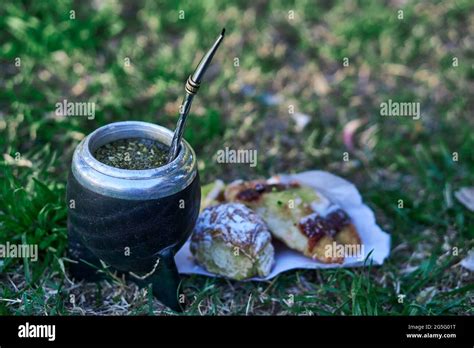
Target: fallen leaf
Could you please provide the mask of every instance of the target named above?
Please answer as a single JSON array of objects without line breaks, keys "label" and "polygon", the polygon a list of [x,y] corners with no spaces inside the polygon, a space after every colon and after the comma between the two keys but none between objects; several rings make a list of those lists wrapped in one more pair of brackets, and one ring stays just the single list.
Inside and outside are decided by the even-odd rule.
[{"label": "fallen leaf", "polygon": [[364,124],[365,121],[362,119],[354,119],[349,122],[344,126],[343,131],[343,142],[346,147],[353,152],[354,148],[354,140],[353,138],[356,131],[360,126]]},{"label": "fallen leaf", "polygon": [[416,298],[416,301],[421,304],[426,304],[430,302],[432,302],[431,301],[437,292],[437,289],[434,287],[427,287],[420,292]]},{"label": "fallen leaf", "polygon": [[461,266],[469,270],[470,271],[474,272],[474,249],[471,249],[466,257],[460,262]]},{"label": "fallen leaf", "polygon": [[291,115],[292,120],[293,119],[295,123],[295,127],[296,131],[301,132],[306,126],[309,122],[310,122],[311,118],[309,115],[297,112],[296,112],[292,114]]},{"label": "fallen leaf", "polygon": [[4,155],[3,153],[4,161],[8,164],[14,166],[23,167],[27,167],[31,168],[32,166],[32,162],[29,160],[21,158],[15,159],[10,155],[5,153]]},{"label": "fallen leaf", "polygon": [[471,211],[474,211],[474,187],[462,187],[462,188],[455,192],[455,196],[458,201]]}]

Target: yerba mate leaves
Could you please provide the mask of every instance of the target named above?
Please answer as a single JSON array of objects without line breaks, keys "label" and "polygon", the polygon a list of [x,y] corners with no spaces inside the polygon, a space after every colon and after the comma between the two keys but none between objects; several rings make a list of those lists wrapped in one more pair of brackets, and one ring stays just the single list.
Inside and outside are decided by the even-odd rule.
[{"label": "yerba mate leaves", "polygon": [[166,164],[166,159],[168,151],[168,147],[161,143],[148,139],[131,138],[127,139],[120,139],[106,144],[98,148],[94,153],[94,157],[101,162],[110,166],[122,169],[137,170],[142,170],[156,168]]}]

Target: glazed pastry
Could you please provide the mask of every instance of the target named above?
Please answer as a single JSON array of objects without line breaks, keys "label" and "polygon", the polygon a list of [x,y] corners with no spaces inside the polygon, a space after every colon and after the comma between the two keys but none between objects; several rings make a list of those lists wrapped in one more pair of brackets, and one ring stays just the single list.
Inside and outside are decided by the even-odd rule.
[{"label": "glazed pastry", "polygon": [[224,203],[207,207],[201,212],[191,239],[191,251],[197,262],[211,272],[233,279],[240,280],[256,276],[263,277],[268,275],[274,262],[274,251],[271,241],[271,234],[265,222],[256,214],[244,205],[239,203]]},{"label": "glazed pastry", "polygon": [[237,181],[228,185],[224,194],[226,201],[240,202],[252,209],[265,221],[275,237],[284,242],[287,246],[323,263],[340,263],[344,262],[344,256],[334,252],[334,246],[341,245],[360,246],[361,242],[360,238],[348,215],[336,205],[332,203],[323,195],[310,187],[303,186],[295,182],[287,184],[280,183],[276,180],[271,181],[260,180],[248,182]]}]

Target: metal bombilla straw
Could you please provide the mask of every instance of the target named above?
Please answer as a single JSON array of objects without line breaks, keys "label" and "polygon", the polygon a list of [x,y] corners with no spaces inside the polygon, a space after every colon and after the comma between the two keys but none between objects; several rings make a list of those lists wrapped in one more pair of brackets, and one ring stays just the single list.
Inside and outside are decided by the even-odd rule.
[{"label": "metal bombilla straw", "polygon": [[201,60],[193,74],[188,77],[185,87],[186,95],[182,104],[180,107],[180,114],[170,147],[167,162],[169,163],[173,161],[178,155],[186,121],[192,102],[194,96],[197,92],[200,86],[201,81],[206,71],[210,64],[213,57],[224,37],[225,27],[211,48]]}]

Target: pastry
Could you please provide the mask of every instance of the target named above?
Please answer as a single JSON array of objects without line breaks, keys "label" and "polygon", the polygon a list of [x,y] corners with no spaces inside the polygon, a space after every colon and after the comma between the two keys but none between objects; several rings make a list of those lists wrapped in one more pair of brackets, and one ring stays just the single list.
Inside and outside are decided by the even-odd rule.
[{"label": "pastry", "polygon": [[274,262],[274,251],[271,241],[271,234],[265,222],[254,212],[241,203],[224,203],[209,206],[202,211],[197,221],[195,229],[191,239],[191,251],[197,262],[211,272],[233,279],[240,280],[256,276],[263,277],[268,275]]},{"label": "pastry", "polygon": [[338,245],[356,247],[361,245],[361,240],[347,213],[335,204],[331,203],[325,196],[311,188],[294,182],[286,184],[275,181],[256,180],[247,182],[237,181],[228,185],[224,193],[225,201],[239,202],[254,210],[267,224],[273,235],[278,239],[284,242],[287,246],[323,263],[343,263],[344,255],[336,251]]}]

